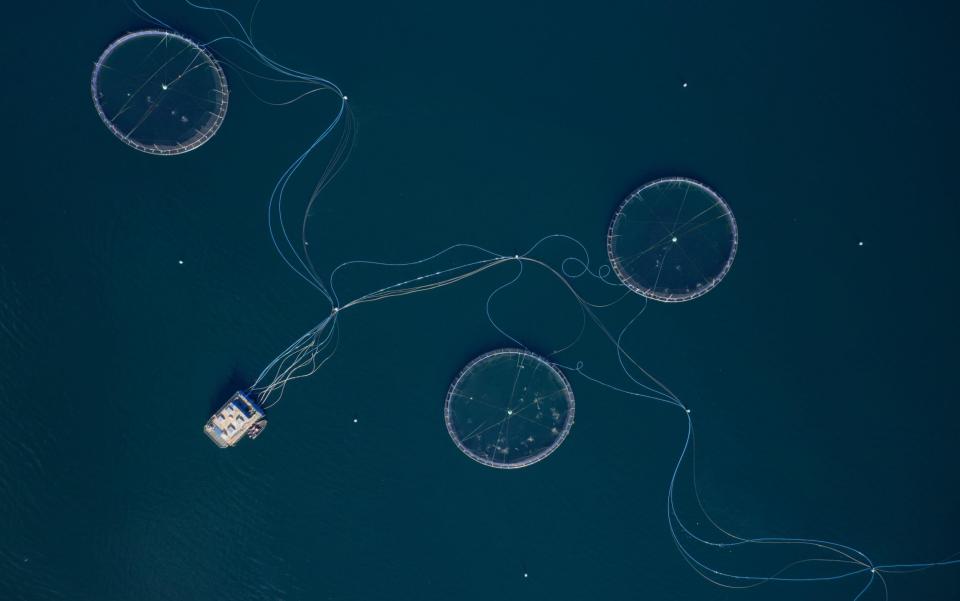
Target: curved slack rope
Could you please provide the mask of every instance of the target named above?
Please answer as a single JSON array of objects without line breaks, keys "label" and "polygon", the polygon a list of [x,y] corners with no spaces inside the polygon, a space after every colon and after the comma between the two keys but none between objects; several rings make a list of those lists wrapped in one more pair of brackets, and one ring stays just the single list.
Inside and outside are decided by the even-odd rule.
[{"label": "curved slack rope", "polygon": [[[694,425],[691,409],[663,383],[642,366],[623,346],[625,334],[647,308],[646,298],[635,315],[619,331],[610,329],[597,312],[630,296],[629,286],[610,275],[622,275],[623,263],[593,268],[585,244],[563,233],[543,237],[522,254],[504,254],[471,244],[455,244],[428,257],[402,262],[364,260],[346,261],[332,270],[326,283],[317,273],[306,251],[306,220],[317,197],[349,157],[354,129],[347,99],[338,86],[326,79],[282,65],[261,52],[240,20],[226,10],[187,1],[195,9],[215,13],[240,32],[197,44],[205,49],[215,44],[233,43],[279,77],[262,79],[307,84],[309,91],[279,105],[299,100],[317,92],[329,91],[341,98],[337,112],[322,127],[319,134],[295,159],[277,179],[267,203],[270,238],[285,264],[331,303],[330,314],[288,346],[263,369],[251,387],[266,408],[280,401],[288,383],[316,372],[336,353],[340,334],[339,323],[343,314],[365,304],[436,290],[505,267],[508,280],[488,293],[485,310],[492,327],[525,352],[527,348],[495,321],[492,301],[499,292],[518,283],[529,270],[539,270],[555,278],[579,305],[585,323],[593,324],[615,351],[626,384],[611,383],[588,373],[582,360],[569,366],[553,360],[548,365],[592,384],[629,397],[667,405],[679,411],[685,422],[678,453],[666,487],[665,510],[670,536],[682,559],[702,578],[722,588],[749,588],[768,583],[822,583],[859,579],[855,601],[864,597],[877,584],[886,592],[885,575],[914,572],[939,567],[960,565],[960,552],[937,561],[877,563],[864,552],[846,543],[805,537],[746,537],[723,528],[707,513],[697,488]],[[345,124],[338,144],[308,202],[301,224],[299,245],[295,243],[282,212],[287,185],[306,160],[341,124]],[[358,264],[381,269],[421,269],[420,275],[405,278],[343,302],[336,290],[336,279]],[[713,551],[733,552],[751,550],[789,549],[795,556],[774,568],[728,569],[708,558]],[[684,515],[678,504],[678,484],[685,470],[689,471],[698,520]],[[579,282],[592,282],[624,294],[610,302],[591,302],[576,288]],[[569,245],[573,252],[555,265],[540,254],[548,245]],[[665,224],[687,234],[692,228],[682,229],[683,198],[675,217]],[[149,21],[172,32],[173,28],[150,14],[134,0],[133,5]],[[471,253],[469,260],[443,265],[456,253]],[[658,240],[664,250],[656,269],[661,270],[672,249]],[[650,289],[658,289],[662,284],[660,270],[652,274]],[[699,528],[701,517],[708,528]],[[726,262],[722,275],[730,268]]]}]

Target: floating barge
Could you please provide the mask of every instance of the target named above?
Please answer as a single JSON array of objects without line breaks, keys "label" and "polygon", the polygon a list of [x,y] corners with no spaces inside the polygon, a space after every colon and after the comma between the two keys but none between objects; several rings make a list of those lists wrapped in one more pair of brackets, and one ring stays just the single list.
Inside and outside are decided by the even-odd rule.
[{"label": "floating barge", "polygon": [[204,432],[220,448],[234,447],[245,434],[252,439],[256,438],[266,426],[267,422],[264,409],[243,391],[238,391],[218,410],[212,415],[204,427]]}]

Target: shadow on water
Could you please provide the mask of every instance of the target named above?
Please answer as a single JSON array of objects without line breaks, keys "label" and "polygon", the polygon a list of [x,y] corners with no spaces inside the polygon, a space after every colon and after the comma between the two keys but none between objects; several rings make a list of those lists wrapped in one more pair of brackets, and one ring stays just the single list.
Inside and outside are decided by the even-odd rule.
[{"label": "shadow on water", "polygon": [[217,389],[214,395],[209,400],[208,414],[212,414],[224,404],[233,394],[239,390],[245,390],[251,381],[251,378],[244,374],[238,367],[234,366],[230,371],[229,375]]}]

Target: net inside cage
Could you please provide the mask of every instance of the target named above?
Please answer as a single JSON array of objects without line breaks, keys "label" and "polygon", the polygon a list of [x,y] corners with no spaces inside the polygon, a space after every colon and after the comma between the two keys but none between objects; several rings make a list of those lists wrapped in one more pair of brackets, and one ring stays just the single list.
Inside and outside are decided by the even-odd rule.
[{"label": "net inside cage", "polygon": [[169,155],[185,153],[198,147],[213,137],[221,125],[226,113],[229,93],[223,70],[209,52],[184,36],[172,32],[157,30],[146,30],[128,34],[113,42],[98,59],[91,79],[91,91],[98,114],[111,132],[129,146],[150,154]]},{"label": "net inside cage", "polygon": [[607,249],[612,268],[622,283],[635,292],[651,299],[666,302],[681,302],[701,296],[716,286],[727,275],[735,256],[738,244],[737,225],[729,206],[717,193],[701,183],[685,178],[666,178],[646,184],[629,195],[619,207],[610,225],[607,241]]},{"label": "net inside cage", "polygon": [[573,423],[575,408],[574,397],[568,382],[561,372],[543,358],[529,351],[517,349],[499,349],[477,357],[464,368],[450,386],[445,405],[445,421],[450,436],[461,451],[479,463],[498,468],[518,468],[532,465],[554,452],[568,435]]}]

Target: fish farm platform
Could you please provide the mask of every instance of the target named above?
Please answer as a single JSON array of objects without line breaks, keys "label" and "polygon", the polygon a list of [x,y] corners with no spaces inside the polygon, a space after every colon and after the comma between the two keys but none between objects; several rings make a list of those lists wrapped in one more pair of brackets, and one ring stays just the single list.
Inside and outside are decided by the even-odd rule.
[{"label": "fish farm platform", "polygon": [[257,437],[267,425],[265,413],[262,407],[242,391],[237,391],[221,408],[211,416],[204,427],[204,432],[220,448],[234,447],[245,434],[252,439]]}]

